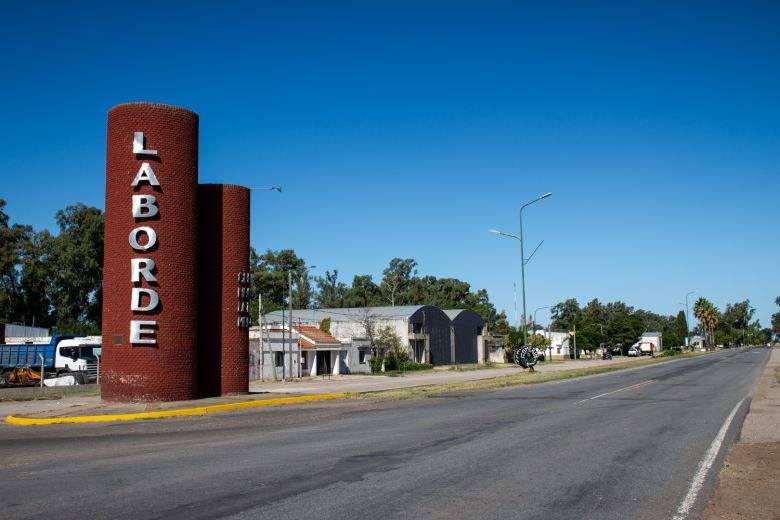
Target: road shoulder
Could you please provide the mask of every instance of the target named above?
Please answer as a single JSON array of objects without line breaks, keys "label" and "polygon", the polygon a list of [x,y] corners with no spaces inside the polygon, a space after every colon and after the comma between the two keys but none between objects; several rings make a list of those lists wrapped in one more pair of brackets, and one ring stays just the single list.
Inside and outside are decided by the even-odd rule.
[{"label": "road shoulder", "polygon": [[739,440],[730,450],[720,474],[718,488],[701,516],[703,520],[727,519],[731,520],[780,519],[780,434],[780,384],[776,374],[780,367],[780,349],[775,348],[752,394],[750,409],[744,421]]}]

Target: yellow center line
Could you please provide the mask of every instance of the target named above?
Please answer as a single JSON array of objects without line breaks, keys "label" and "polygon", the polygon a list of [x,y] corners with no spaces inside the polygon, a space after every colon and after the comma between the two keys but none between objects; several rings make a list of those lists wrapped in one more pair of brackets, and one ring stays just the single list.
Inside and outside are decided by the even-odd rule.
[{"label": "yellow center line", "polygon": [[574,404],[580,404],[588,401],[593,400],[610,395],[627,390],[636,388],[655,382],[655,380],[648,380],[641,383],[636,384],[598,395],[578,401]]}]

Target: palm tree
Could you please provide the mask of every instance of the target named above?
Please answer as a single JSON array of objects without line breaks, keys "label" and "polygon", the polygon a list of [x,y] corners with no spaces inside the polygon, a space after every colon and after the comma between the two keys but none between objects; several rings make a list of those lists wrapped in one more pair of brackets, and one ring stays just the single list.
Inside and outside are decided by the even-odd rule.
[{"label": "palm tree", "polygon": [[720,313],[716,307],[709,301],[705,298],[701,297],[695,302],[693,310],[695,316],[702,325],[704,332],[705,348],[708,350],[714,350],[715,346],[714,329],[720,318]]}]

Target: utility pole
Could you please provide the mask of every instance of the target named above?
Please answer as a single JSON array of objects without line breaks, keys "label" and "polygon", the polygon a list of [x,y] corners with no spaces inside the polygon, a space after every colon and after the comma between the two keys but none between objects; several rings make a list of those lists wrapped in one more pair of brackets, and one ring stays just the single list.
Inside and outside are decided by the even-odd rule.
[{"label": "utility pole", "polygon": [[260,377],[262,383],[264,380],[264,355],[263,322],[262,315],[263,317],[262,308],[262,294],[258,294],[258,326],[260,330]]},{"label": "utility pole", "polygon": [[[288,295],[289,317],[290,348],[290,376],[291,381],[294,377],[294,374],[292,368],[292,338],[293,330],[292,332],[293,316],[292,287],[292,271],[288,271]],[[300,358],[298,365],[300,369]],[[299,357],[300,355],[300,351],[298,351]]]},{"label": "utility pole", "polygon": [[574,339],[574,351],[575,359],[579,359],[579,356],[576,345],[576,322],[574,325],[574,335],[573,333]]},{"label": "utility pole", "polygon": [[285,310],[282,306],[282,362],[283,360],[282,367],[282,381],[286,383],[286,339],[285,316]]}]

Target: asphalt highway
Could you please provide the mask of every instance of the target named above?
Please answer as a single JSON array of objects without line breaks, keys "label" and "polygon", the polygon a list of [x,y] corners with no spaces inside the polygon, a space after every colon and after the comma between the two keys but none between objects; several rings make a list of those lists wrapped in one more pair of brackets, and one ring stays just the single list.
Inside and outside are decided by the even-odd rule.
[{"label": "asphalt highway", "polygon": [[[769,349],[724,352],[591,377],[484,392],[457,394],[395,402],[379,402],[356,399],[223,413],[207,416],[124,423],[23,427],[0,424],[0,506],[6,518],[189,518],[356,519],[376,518],[673,519],[688,496],[691,519],[696,517],[713,486],[726,448],[737,433],[749,403],[748,395],[768,358]],[[712,469],[701,473],[702,461],[708,453],[716,455]],[[698,473],[706,478],[700,493],[689,493]],[[712,442],[724,430],[724,449],[712,451]],[[730,414],[735,420],[724,429]]]}]

